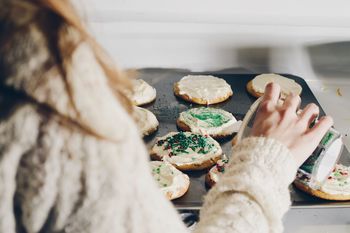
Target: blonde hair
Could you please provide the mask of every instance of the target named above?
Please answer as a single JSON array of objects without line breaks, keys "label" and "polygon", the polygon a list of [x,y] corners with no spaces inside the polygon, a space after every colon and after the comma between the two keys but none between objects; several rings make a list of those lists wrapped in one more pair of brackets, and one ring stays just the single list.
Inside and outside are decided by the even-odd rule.
[{"label": "blonde hair", "polygon": [[[131,104],[130,100],[125,96],[125,90],[130,89],[130,83],[127,75],[116,67],[112,60],[103,49],[90,34],[87,30],[81,18],[69,0],[28,0],[42,8],[46,8],[50,12],[55,15],[56,15],[63,25],[67,25],[72,27],[77,30],[80,34],[83,41],[87,42],[91,47],[97,60],[103,69],[108,79],[110,86],[118,99],[129,113],[132,111]],[[67,56],[64,59],[71,56],[74,49],[68,46],[67,47],[63,46],[66,51],[58,51],[61,53],[60,56]]]}]

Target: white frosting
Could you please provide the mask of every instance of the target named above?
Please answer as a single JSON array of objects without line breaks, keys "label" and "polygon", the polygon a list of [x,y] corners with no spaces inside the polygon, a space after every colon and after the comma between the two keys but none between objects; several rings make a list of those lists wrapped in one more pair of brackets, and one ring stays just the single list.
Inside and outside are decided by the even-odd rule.
[{"label": "white frosting", "polygon": [[152,174],[155,180],[160,188],[162,192],[168,196],[174,197],[170,199],[181,197],[178,195],[183,192],[184,189],[188,189],[189,183],[189,178],[188,176],[177,169],[172,165],[166,162],[156,161],[152,161],[151,164]]},{"label": "white frosting", "polygon": [[263,74],[256,76],[252,81],[252,86],[255,91],[260,93],[264,93],[265,89],[265,86],[269,83],[273,82],[279,84],[281,87],[281,96],[284,98],[290,94],[293,93],[296,95],[300,95],[302,91],[302,87],[297,83],[293,80],[276,74]]},{"label": "white frosting", "polygon": [[[177,166],[186,165],[197,164],[201,164],[205,161],[216,158],[222,154],[222,150],[218,142],[217,142],[212,138],[208,136],[207,137],[208,143],[213,145],[209,153],[205,154],[198,153],[198,151],[193,151],[192,149],[188,148],[188,153],[182,153],[177,155],[169,156],[170,152],[172,152],[171,148],[167,150],[162,147],[164,146],[158,146],[156,142],[152,149],[152,153],[156,154],[161,157],[163,161],[166,161],[172,164]],[[172,132],[160,138],[156,141],[163,140],[176,134],[179,134],[176,132]],[[189,132],[184,132],[185,136],[193,135],[193,133]]]},{"label": "white frosting", "polygon": [[[190,127],[191,132],[196,133],[207,135],[214,136],[214,137],[219,135],[223,136],[227,135],[231,135],[236,132],[238,132],[241,125],[242,121],[237,121],[233,115],[225,110],[212,108],[198,108],[194,109],[191,109],[181,113],[179,119],[179,120],[183,122]],[[211,123],[211,119],[207,120],[202,120],[197,118],[189,113],[202,114],[204,110],[206,112],[210,111],[214,114],[219,114],[223,116],[223,118],[227,119],[228,121],[224,123],[219,126],[214,126]]]},{"label": "white frosting", "polygon": [[332,172],[330,176],[321,187],[321,191],[333,195],[350,195],[350,167],[342,166],[344,165],[337,164],[334,171]]},{"label": "white frosting", "polygon": [[152,102],[156,97],[156,89],[149,85],[148,83],[141,79],[136,79],[138,80],[133,80],[133,93],[130,97],[134,104],[138,106],[146,104]]},{"label": "white frosting", "polygon": [[208,75],[189,75],[184,77],[178,82],[179,94],[182,95],[187,95],[191,98],[196,98],[204,100],[207,104],[211,104],[215,100],[224,97],[228,95],[231,96],[233,92],[229,84],[223,79]]},{"label": "white frosting", "polygon": [[159,123],[156,117],[153,113],[146,109],[140,107],[136,107],[135,105],[134,109],[133,116],[135,120],[139,130],[142,135],[142,136],[146,136],[155,131],[157,128],[159,124]]}]

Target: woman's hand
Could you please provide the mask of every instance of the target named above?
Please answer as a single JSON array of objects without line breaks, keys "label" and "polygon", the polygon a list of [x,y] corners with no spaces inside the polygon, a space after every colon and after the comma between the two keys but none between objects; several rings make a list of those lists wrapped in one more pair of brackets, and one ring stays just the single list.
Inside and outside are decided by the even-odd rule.
[{"label": "woman's hand", "polygon": [[253,136],[273,138],[281,142],[289,148],[299,166],[310,156],[328,130],[333,124],[333,119],[328,116],[322,117],[312,128],[308,128],[312,122],[319,114],[319,109],[317,105],[313,104],[309,104],[297,115],[297,111],[301,101],[300,97],[297,95],[292,95],[288,96],[282,105],[278,105],[278,102],[280,94],[280,85],[271,83],[266,86],[264,95],[256,116],[251,135]]}]

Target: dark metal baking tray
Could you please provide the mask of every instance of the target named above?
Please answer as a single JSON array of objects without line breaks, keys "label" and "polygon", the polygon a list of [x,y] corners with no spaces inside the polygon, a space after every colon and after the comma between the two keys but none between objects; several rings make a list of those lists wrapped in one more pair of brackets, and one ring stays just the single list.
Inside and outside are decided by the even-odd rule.
[{"label": "dark metal baking tray", "polygon": [[[178,131],[176,124],[176,120],[180,112],[184,111],[190,108],[199,106],[182,100],[174,96],[173,91],[173,84],[184,76],[190,74],[200,74],[198,73],[190,73],[184,70],[156,70],[142,70],[139,76],[157,89],[157,96],[156,101],[144,107],[153,112],[157,117],[160,123],[158,131],[154,134],[145,138],[145,142],[149,148],[153,145],[156,138],[164,135],[172,131]],[[213,75],[225,79],[231,85],[233,92],[233,96],[228,100],[219,104],[211,105],[214,107],[221,108],[230,112],[239,120],[241,120],[251,105],[257,99],[250,95],[246,90],[246,85],[248,81],[254,78],[257,74],[239,74],[205,73],[199,73]],[[205,175],[208,171],[204,170],[205,171],[187,172],[190,177],[191,183],[188,192],[182,197],[173,201],[174,205],[179,209],[200,209],[203,203],[203,197],[208,191],[204,182]],[[311,196],[300,191],[291,186],[292,208],[298,208],[319,207],[323,208],[328,207],[342,207],[346,206],[350,207],[350,202],[335,202],[322,200]],[[320,107],[320,114],[324,116],[324,112],[304,79],[293,75],[283,74],[285,76],[293,79],[302,86],[303,90],[301,95],[302,101],[302,107],[311,102],[318,104]],[[225,154],[230,156],[232,137],[219,141]],[[344,149],[341,163],[346,165],[350,165],[350,155],[347,149]]]}]

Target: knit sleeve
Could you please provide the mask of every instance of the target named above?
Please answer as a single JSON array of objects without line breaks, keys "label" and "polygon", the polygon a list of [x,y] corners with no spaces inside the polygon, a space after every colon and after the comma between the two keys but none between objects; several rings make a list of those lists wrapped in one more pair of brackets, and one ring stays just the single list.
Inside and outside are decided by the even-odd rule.
[{"label": "knit sleeve", "polygon": [[245,232],[274,232],[278,233],[283,231],[282,218],[289,208],[291,202],[288,187],[294,179],[297,170],[297,166],[290,153],[287,147],[273,139],[253,137],[245,139],[238,145],[234,148],[232,158],[225,173],[220,180],[208,194],[205,199],[205,203],[201,211],[200,222],[196,229],[196,233],[200,233],[204,232],[208,233]]},{"label": "knit sleeve", "polygon": [[[34,108],[27,105],[21,108],[17,108],[9,105],[3,104],[3,100],[0,100],[0,109],[2,109],[0,116],[0,197],[0,232],[15,233],[16,225],[14,209],[14,199],[17,187],[16,180],[17,172],[22,156],[33,148],[39,134],[38,128],[42,120]],[[0,95],[0,99],[5,96]],[[8,115],[11,115],[8,120]],[[12,104],[15,103],[8,101]]]}]

